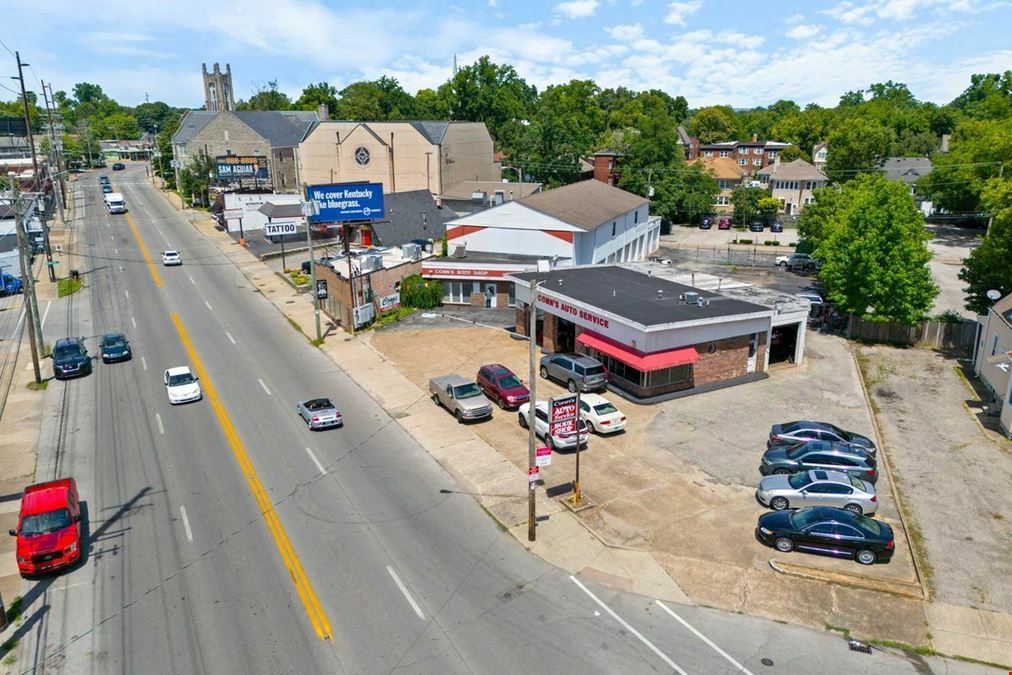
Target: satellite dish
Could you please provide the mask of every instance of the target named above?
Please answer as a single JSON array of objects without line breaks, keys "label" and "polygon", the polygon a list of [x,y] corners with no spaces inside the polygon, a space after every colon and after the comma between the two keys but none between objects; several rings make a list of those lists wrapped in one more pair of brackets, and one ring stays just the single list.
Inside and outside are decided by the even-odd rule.
[{"label": "satellite dish", "polygon": [[986,291],[986,297],[993,301],[1000,299],[1001,295],[1000,291],[994,289]]}]

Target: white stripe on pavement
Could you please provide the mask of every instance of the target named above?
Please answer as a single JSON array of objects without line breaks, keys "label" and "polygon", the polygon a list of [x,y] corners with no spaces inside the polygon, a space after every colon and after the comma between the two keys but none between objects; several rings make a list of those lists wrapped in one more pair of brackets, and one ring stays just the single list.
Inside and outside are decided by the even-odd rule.
[{"label": "white stripe on pavement", "polygon": [[570,575],[571,580],[613,618],[629,632],[636,637],[658,656],[669,666],[681,675],[687,675],[686,671],[679,667],[672,659],[662,652],[652,643],[610,608],[574,576]]},{"label": "white stripe on pavement", "polygon": [[49,300],[46,305],[40,325],[40,328],[44,328],[45,324],[52,302],[53,301]]},{"label": "white stripe on pavement", "polygon": [[137,325],[134,317],[132,315],[131,320],[132,325],[136,330],[137,326]]},{"label": "white stripe on pavement", "polygon": [[226,331],[226,333],[225,333],[227,337],[234,346],[236,343],[235,339],[232,337],[230,333]]},{"label": "white stripe on pavement", "polygon": [[184,527],[185,535],[188,541],[192,543],[193,539],[192,532],[186,513],[185,506],[180,505],[180,510]]},{"label": "white stripe on pavement", "polygon": [[305,448],[307,453],[310,457],[313,462],[317,467],[321,474],[326,474],[326,469],[315,455],[309,447]]},{"label": "white stripe on pavement", "polygon": [[672,610],[660,600],[655,600],[655,603],[692,632],[698,637],[732,664],[734,665],[737,670],[748,675],[753,675],[750,671],[732,657],[721,648],[700,632]]},{"label": "white stripe on pavement", "polygon": [[160,434],[164,435],[165,431],[164,430],[163,424],[159,413],[156,413],[155,418],[156,416],[156,421],[158,429]]},{"label": "white stripe on pavement", "polygon": [[272,395],[266,384],[264,383],[262,379],[258,378],[258,381],[264,390],[269,396]]},{"label": "white stripe on pavement", "polygon": [[195,285],[195,280],[189,275],[187,275],[190,282],[190,283]]},{"label": "white stripe on pavement", "polygon": [[425,620],[425,617],[421,609],[399,577],[394,569],[390,566],[385,567],[402,593],[408,601],[414,611],[420,619]]},{"label": "white stripe on pavement", "polygon": [[118,256],[119,255],[118,248],[114,248],[114,254]]},{"label": "white stripe on pavement", "polygon": [[130,297],[129,291],[125,289],[124,290],[124,291],[126,299],[129,299]]},{"label": "white stripe on pavement", "polygon": [[142,355],[141,360],[142,366],[145,371],[148,370],[148,366],[147,366],[145,357],[143,356]]},{"label": "white stripe on pavement", "polygon": [[208,309],[213,311],[213,309],[210,303],[206,301],[205,300],[205,305],[206,305]]}]

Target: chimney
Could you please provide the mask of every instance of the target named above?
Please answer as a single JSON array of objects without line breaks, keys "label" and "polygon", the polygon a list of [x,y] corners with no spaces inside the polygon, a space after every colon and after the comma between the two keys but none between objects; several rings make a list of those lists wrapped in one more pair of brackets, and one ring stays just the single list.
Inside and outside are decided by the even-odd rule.
[{"label": "chimney", "polygon": [[321,121],[329,119],[329,111],[328,107],[324,102],[318,106],[318,111],[317,109],[318,116]]},{"label": "chimney", "polygon": [[758,135],[754,133],[752,135],[752,142],[758,142]]}]

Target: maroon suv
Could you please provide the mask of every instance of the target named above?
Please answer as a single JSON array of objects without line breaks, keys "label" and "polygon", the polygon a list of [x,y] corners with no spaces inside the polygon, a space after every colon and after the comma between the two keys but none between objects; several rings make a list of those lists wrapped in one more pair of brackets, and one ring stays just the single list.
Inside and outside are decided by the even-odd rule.
[{"label": "maroon suv", "polygon": [[528,389],[514,373],[504,366],[497,364],[486,364],[479,369],[476,379],[477,383],[487,397],[498,404],[503,409],[515,409],[529,401],[530,393]]}]

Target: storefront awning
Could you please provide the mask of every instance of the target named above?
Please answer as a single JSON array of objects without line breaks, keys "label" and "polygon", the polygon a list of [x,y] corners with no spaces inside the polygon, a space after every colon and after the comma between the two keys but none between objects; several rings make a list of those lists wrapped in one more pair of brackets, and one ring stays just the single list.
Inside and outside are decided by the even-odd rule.
[{"label": "storefront awning", "polygon": [[651,353],[642,353],[598,334],[589,331],[585,331],[576,338],[577,342],[606,354],[617,360],[642,372],[648,372],[683,365],[694,364],[699,361],[699,355],[694,347],[683,347]]}]

